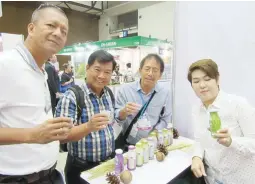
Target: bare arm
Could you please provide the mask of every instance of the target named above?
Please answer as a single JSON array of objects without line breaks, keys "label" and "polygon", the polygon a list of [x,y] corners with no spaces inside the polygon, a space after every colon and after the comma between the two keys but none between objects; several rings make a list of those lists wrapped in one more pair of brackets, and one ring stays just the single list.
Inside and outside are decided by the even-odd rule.
[{"label": "bare arm", "polygon": [[33,130],[28,128],[25,129],[21,128],[0,128],[0,145],[5,145],[18,144],[27,143],[31,143],[33,142],[32,139]]},{"label": "bare arm", "polygon": [[56,118],[50,119],[39,125],[33,128],[0,128],[0,145],[23,144],[21,143],[42,144],[48,143],[54,141],[62,140],[66,139],[66,138],[70,131],[71,126],[70,119],[71,118],[58,117],[60,118]]}]

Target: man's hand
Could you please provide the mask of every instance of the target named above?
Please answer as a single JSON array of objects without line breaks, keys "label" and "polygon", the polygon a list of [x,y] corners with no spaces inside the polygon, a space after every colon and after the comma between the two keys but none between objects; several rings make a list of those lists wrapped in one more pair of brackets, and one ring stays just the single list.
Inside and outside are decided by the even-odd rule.
[{"label": "man's hand", "polygon": [[70,130],[72,127],[71,119],[69,118],[63,117],[59,117],[57,118],[49,119],[42,124],[36,127],[31,129],[29,137],[29,142],[32,143],[45,144],[54,141],[58,141],[65,140],[69,134]]},{"label": "man's hand", "polygon": [[141,105],[135,103],[129,102],[128,102],[125,107],[125,112],[126,110],[127,115],[131,115],[136,113],[140,110],[141,106]]},{"label": "man's hand", "polygon": [[198,178],[202,177],[203,176],[207,176],[205,172],[204,164],[203,163],[201,159],[202,158],[197,157],[193,157],[192,162],[191,169],[194,175]]},{"label": "man's hand", "polygon": [[229,147],[231,145],[232,141],[232,139],[228,129],[222,129],[220,130],[216,133],[215,133],[213,137],[217,139],[218,143],[223,145],[227,147]]},{"label": "man's hand", "polygon": [[109,122],[109,118],[108,118],[107,114],[103,113],[98,113],[100,114],[96,114],[93,116],[92,117],[87,124],[87,129],[88,127],[89,131],[93,132],[98,131],[102,129],[106,128]]},{"label": "man's hand", "polygon": [[129,115],[137,114],[136,113],[140,110],[141,106],[141,105],[135,103],[129,102],[128,102],[125,107],[121,110],[120,109],[119,118],[121,120],[127,119],[125,118]]},{"label": "man's hand", "polygon": [[61,96],[61,95],[58,91],[56,94],[56,98],[60,98]]}]

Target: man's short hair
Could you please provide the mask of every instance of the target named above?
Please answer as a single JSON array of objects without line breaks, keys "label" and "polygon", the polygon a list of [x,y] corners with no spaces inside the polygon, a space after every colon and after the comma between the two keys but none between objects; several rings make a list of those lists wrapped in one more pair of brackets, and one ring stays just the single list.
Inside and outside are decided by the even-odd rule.
[{"label": "man's short hair", "polygon": [[131,68],[131,63],[127,63],[126,66],[127,68]]},{"label": "man's short hair", "polygon": [[64,64],[63,65],[63,66],[65,70],[71,65],[67,63],[66,63]]},{"label": "man's short hair", "polygon": [[31,23],[36,22],[39,18],[40,16],[39,15],[40,11],[47,8],[51,8],[56,10],[63,14],[66,18],[67,17],[64,11],[59,7],[51,4],[45,3],[46,4],[42,4],[36,9],[34,11],[31,18]]},{"label": "man's short hair", "polygon": [[114,59],[114,58],[111,54],[104,50],[98,50],[94,52],[89,56],[88,61],[88,66],[90,66],[94,64],[95,62],[96,61],[100,63],[105,63],[112,62],[113,66],[112,70],[113,72],[115,68],[117,63],[116,62]]},{"label": "man's short hair", "polygon": [[155,54],[149,54],[143,58],[140,64],[140,69],[142,69],[144,65],[146,60],[149,60],[153,58],[157,61],[156,62],[160,64],[160,73],[163,73],[164,71],[164,62],[163,60],[159,55]]},{"label": "man's short hair", "polygon": [[201,59],[191,64],[191,66],[189,68],[188,75],[187,77],[189,82],[192,83],[192,73],[196,70],[200,70],[204,72],[207,76],[213,79],[214,79],[218,80],[219,76],[219,73],[217,64],[211,59]]}]

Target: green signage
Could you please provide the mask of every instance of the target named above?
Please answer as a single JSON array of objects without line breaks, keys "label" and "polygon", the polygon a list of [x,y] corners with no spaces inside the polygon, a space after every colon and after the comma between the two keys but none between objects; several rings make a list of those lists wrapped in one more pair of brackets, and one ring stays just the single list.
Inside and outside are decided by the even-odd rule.
[{"label": "green signage", "polygon": [[148,38],[139,36],[135,36],[133,37],[129,37],[117,39],[101,41],[91,42],[90,43],[78,44],[71,46],[67,46],[62,49],[59,53],[60,54],[70,53],[75,52],[81,52],[92,48],[92,47],[96,49],[97,48],[107,49],[112,48],[128,47],[147,46],[153,46],[164,43],[168,43],[168,42],[161,40],[153,38]]}]

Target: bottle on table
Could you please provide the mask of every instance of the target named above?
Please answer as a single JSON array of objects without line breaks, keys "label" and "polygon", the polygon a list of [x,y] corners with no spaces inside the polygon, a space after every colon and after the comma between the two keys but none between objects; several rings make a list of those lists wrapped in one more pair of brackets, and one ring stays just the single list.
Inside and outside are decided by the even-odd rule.
[{"label": "bottle on table", "polygon": [[123,150],[121,149],[116,149],[115,152],[116,153],[115,158],[115,174],[117,175],[121,174],[121,173],[124,169],[124,163]]},{"label": "bottle on table", "polygon": [[152,138],[154,143],[154,151],[158,150],[157,149],[158,142],[157,137],[157,133],[154,131],[149,134],[149,138]]},{"label": "bottle on table", "polygon": [[159,145],[163,145],[164,144],[164,140],[162,130],[158,130],[157,134],[158,144]]},{"label": "bottle on table", "polygon": [[142,139],[141,143],[142,143],[144,155],[144,164],[147,163],[148,163],[149,159],[149,148],[148,141],[146,139]]},{"label": "bottle on table", "polygon": [[141,167],[143,165],[144,159],[143,146],[141,142],[137,142],[139,143],[136,143],[136,165],[137,167]]},{"label": "bottle on table", "polygon": [[154,146],[155,148],[155,143],[153,137],[148,137],[149,152],[149,159],[152,160],[154,159],[154,154],[155,150]]},{"label": "bottle on table", "polygon": [[173,127],[172,123],[170,123],[167,125],[168,135],[168,139],[169,145],[172,145],[173,143]]},{"label": "bottle on table", "polygon": [[169,146],[168,132],[168,131],[165,127],[162,131],[163,135],[163,138],[164,146]]},{"label": "bottle on table", "polygon": [[136,168],[136,147],[132,145],[131,144],[128,148],[128,157],[127,166],[128,170],[135,170]]}]

